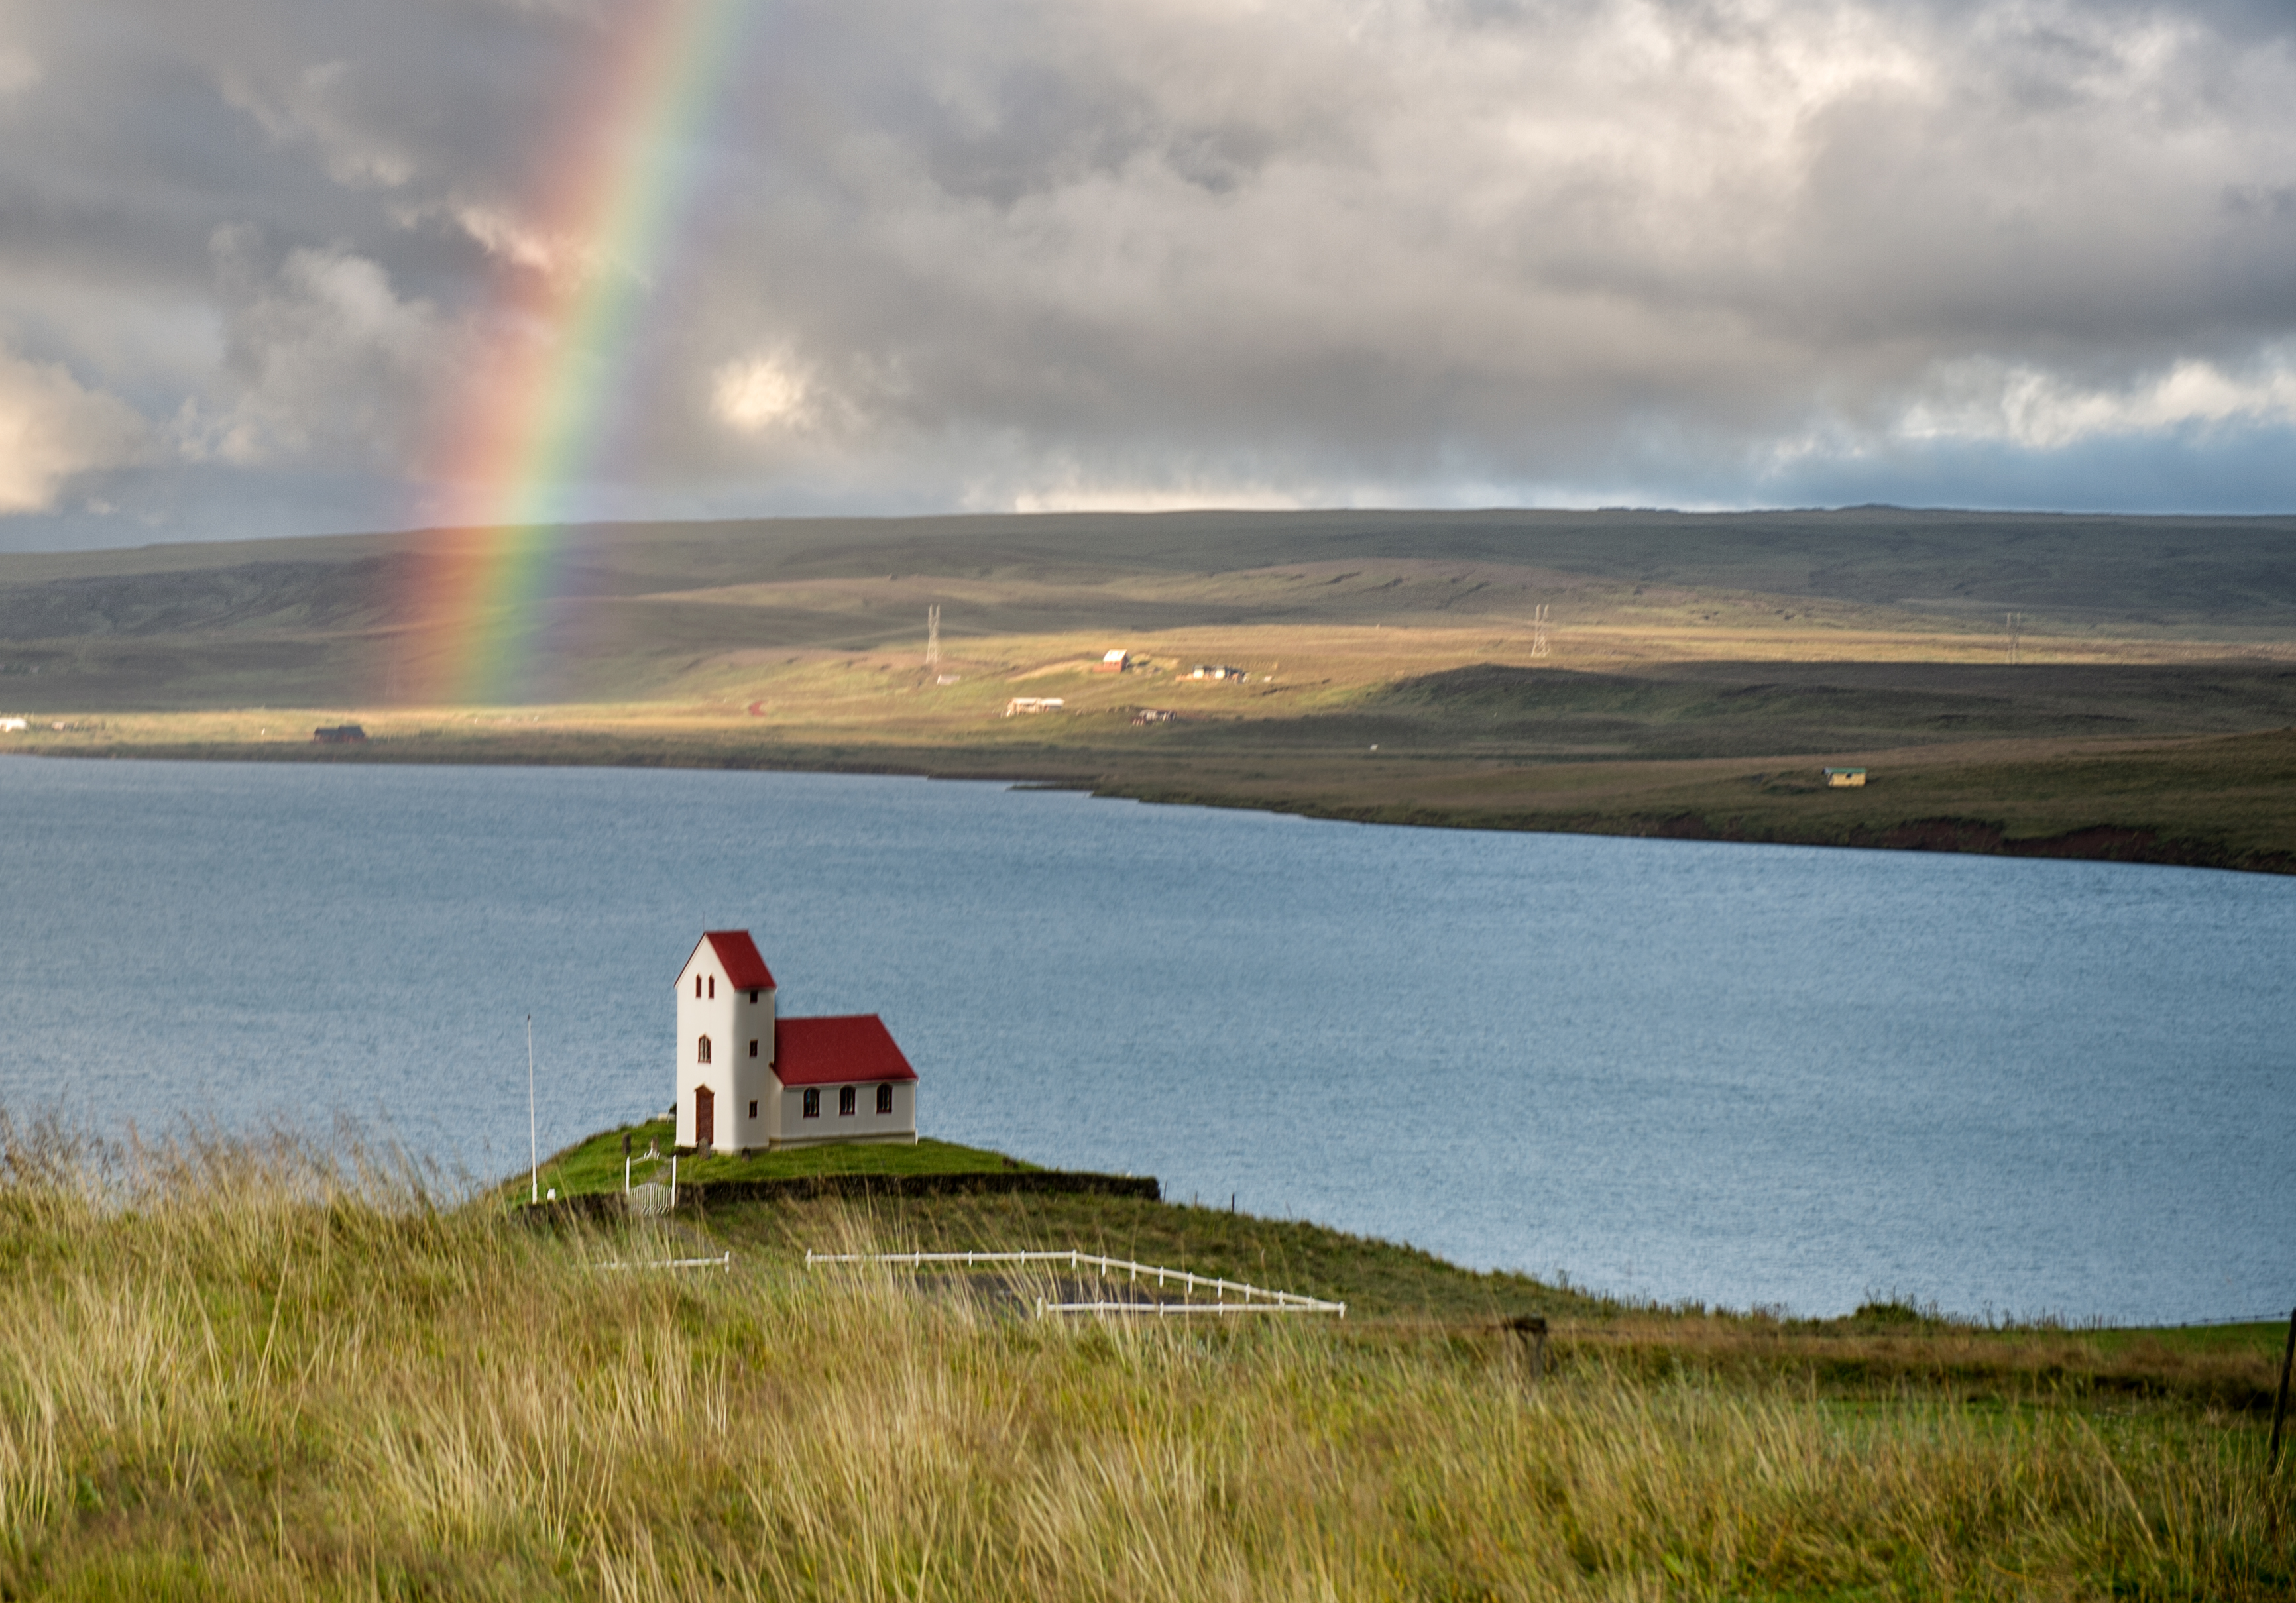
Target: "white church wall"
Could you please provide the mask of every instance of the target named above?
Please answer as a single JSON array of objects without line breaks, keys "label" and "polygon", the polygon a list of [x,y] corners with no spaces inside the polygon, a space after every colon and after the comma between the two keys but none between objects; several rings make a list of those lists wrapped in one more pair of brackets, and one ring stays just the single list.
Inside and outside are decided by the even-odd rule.
[{"label": "white church wall", "polygon": [[[733,990],[711,945],[704,939],[676,983],[676,1145],[690,1149],[698,1144],[694,1091],[707,1085],[713,1096],[714,1143],[727,1147],[738,1133],[728,1118],[736,1112],[734,1064],[730,1055],[739,1032],[746,993]],[[699,1060],[699,1043],[705,1035],[711,1041],[711,1061],[705,1065]],[[701,995],[694,995],[697,977],[701,983]]]},{"label": "white church wall", "polygon": [[[916,1140],[915,1082],[892,1082],[893,1103],[891,1113],[881,1115],[874,1110],[878,1082],[855,1082],[857,1112],[852,1115],[840,1115],[839,1093],[844,1087],[838,1084],[785,1088],[779,1098],[782,1128],[775,1141],[779,1146],[795,1146],[846,1142],[882,1142],[914,1143]],[[804,1094],[808,1089],[820,1093],[820,1113],[816,1118],[803,1116]]]}]

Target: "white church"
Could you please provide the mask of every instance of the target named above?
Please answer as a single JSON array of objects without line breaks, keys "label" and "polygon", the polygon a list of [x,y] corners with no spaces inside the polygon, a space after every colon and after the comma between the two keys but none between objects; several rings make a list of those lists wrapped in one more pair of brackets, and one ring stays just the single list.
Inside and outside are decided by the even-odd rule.
[{"label": "white church", "polygon": [[785,1018],[776,1018],[775,985],[748,930],[706,932],[690,956],[676,983],[676,1144],[680,1149],[739,1152],[837,1142],[916,1142],[916,1075],[877,1014]]}]

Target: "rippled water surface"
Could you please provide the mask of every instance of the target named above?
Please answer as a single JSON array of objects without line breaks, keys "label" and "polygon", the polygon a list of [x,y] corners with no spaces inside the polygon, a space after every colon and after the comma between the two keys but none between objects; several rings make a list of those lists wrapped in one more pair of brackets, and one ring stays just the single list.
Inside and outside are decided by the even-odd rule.
[{"label": "rippled water surface", "polygon": [[701,928],[750,927],[782,986],[783,1012],[881,1011],[921,1071],[925,1132],[1060,1165],[1157,1174],[1168,1192],[1410,1241],[1472,1265],[1521,1267],[1620,1292],[1829,1313],[1890,1290],[1957,1310],[2172,1321],[2271,1310],[2296,1297],[2295,880],[2163,868],[1369,827],[892,778],[627,771],[143,764],[0,759],[0,1100],[102,1121],[383,1118],[423,1149],[490,1174],[524,1163],[527,1016],[536,1018],[544,1149],[669,1102],[673,979]]}]

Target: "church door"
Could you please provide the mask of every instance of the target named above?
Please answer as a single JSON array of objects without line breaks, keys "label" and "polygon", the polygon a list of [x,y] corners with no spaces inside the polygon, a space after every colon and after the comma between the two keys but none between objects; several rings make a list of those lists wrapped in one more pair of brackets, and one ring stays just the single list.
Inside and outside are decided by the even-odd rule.
[{"label": "church door", "polygon": [[698,1087],[695,1093],[695,1128],[697,1147],[714,1148],[714,1095],[709,1087]]}]

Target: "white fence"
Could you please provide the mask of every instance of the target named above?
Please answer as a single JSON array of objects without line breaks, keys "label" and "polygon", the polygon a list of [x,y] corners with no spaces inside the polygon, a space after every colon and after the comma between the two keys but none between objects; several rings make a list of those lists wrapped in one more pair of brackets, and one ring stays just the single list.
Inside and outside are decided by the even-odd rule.
[{"label": "white fence", "polygon": [[871,1264],[917,1267],[931,1265],[987,1267],[1003,1264],[1065,1266],[1074,1272],[1095,1270],[1105,1280],[1113,1274],[1134,1285],[1152,1281],[1158,1288],[1177,1287],[1185,1293],[1209,1289],[1216,1299],[1211,1303],[1101,1301],[1065,1303],[1037,1299],[1038,1313],[1124,1313],[1175,1316],[1266,1313],[1327,1313],[1345,1318],[1347,1304],[1163,1267],[1073,1251],[844,1254],[817,1254],[808,1250],[806,1265]]},{"label": "white fence", "polygon": [[603,1271],[660,1269],[718,1268],[729,1272],[732,1255],[729,1250],[719,1256],[631,1262],[605,1262],[594,1264],[593,1268]]}]

